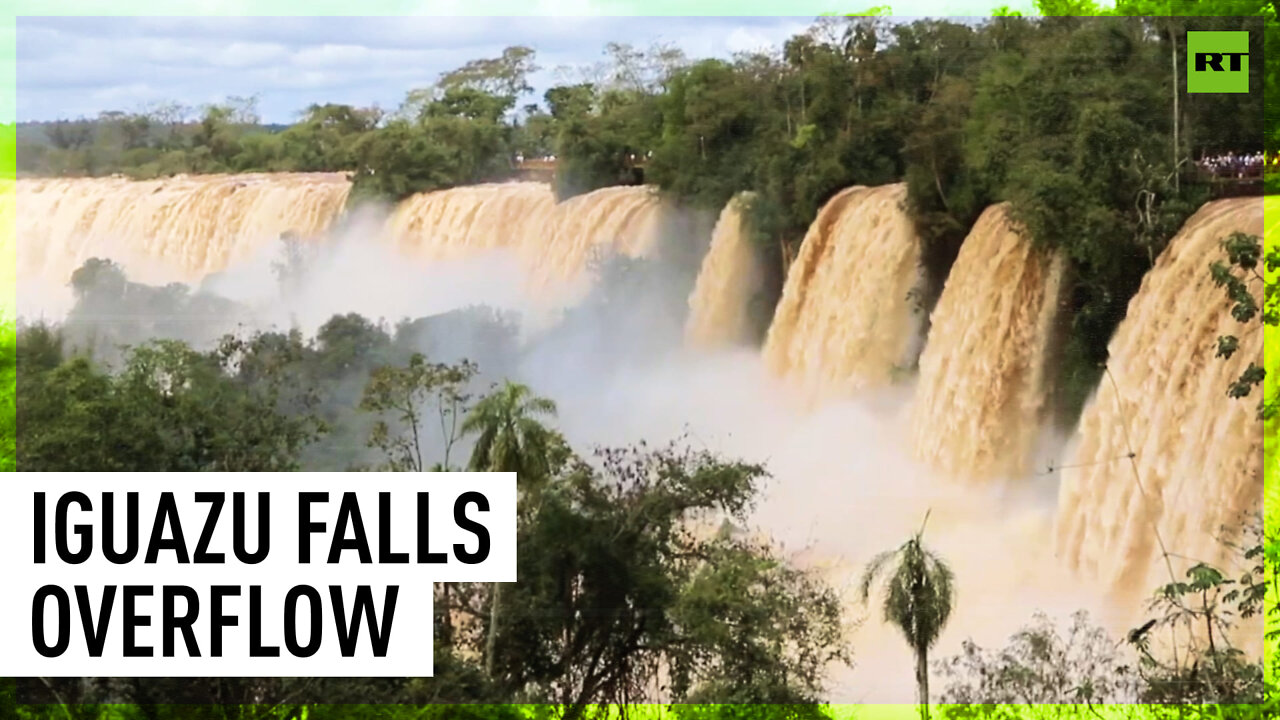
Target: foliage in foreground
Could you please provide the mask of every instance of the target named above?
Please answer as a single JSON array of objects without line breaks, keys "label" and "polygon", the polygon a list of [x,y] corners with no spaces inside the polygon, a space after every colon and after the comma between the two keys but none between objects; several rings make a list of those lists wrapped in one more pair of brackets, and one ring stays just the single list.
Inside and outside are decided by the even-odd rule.
[{"label": "foliage in foreground", "polygon": [[[717,527],[724,522],[745,520],[765,469],[674,446],[598,449],[579,456],[548,422],[553,403],[510,381],[476,391],[477,368],[467,361],[433,362],[412,348],[450,328],[406,322],[393,339],[359,316],[337,316],[324,325],[319,339],[304,340],[298,332],[229,335],[204,352],[177,340],[156,340],[117,350],[108,366],[66,342],[66,327],[25,326],[18,336],[23,467],[44,470],[297,470],[334,427],[366,429],[368,467],[405,471],[458,469],[456,461],[476,470],[520,471],[518,584],[445,583],[437,585],[436,677],[392,680],[232,679],[55,679],[34,686],[54,716],[98,718],[101,704],[131,702],[143,718],[191,717],[204,711],[151,704],[160,698],[225,703],[236,716],[323,717],[329,711],[310,702],[492,703],[553,702],[568,717],[582,716],[597,702],[631,703],[653,696],[657,677],[666,677],[666,693],[679,700],[810,704],[818,698],[828,666],[848,659],[837,598],[828,586],[792,566],[769,545]],[[110,264],[91,263],[92,273],[80,275],[78,317],[128,296],[145,304],[149,289],[130,285]],[[359,380],[357,400],[351,403],[351,386]]]},{"label": "foliage in foreground", "polygon": [[[171,340],[124,350],[113,370],[62,346],[60,328],[24,327],[17,340],[23,371],[24,452],[44,468],[57,469],[80,442],[124,470],[141,459],[135,449],[146,446],[162,462],[184,467],[298,466],[307,448],[337,423],[354,427],[346,416],[322,417],[334,401],[323,396],[356,382],[364,401],[344,402],[350,414],[363,415],[369,448],[387,469],[453,468],[453,457],[474,469],[521,469],[519,584],[511,585],[448,584],[439,587],[437,678],[410,680],[201,679],[196,681],[119,679],[51,680],[41,696],[53,704],[29,709],[33,717],[97,718],[109,710],[122,718],[458,717],[447,710],[466,702],[473,717],[508,717],[525,710],[476,703],[552,703],[554,716],[589,717],[596,702],[642,703],[660,676],[675,699],[700,703],[672,708],[680,718],[756,717],[769,702],[766,717],[802,717],[827,712],[812,704],[820,696],[822,672],[831,661],[847,660],[838,604],[830,589],[789,565],[770,548],[716,523],[745,516],[765,469],[671,446],[655,449],[639,446],[577,455],[549,424],[553,404],[514,383],[474,392],[475,369],[463,361],[436,363],[395,344],[411,331],[391,337],[361,317],[344,315],[326,323],[322,343],[274,333],[227,338],[205,353]],[[1017,636],[1010,648],[995,654],[973,647],[952,664],[945,713],[1019,718],[1041,712],[1028,704],[1052,699],[1080,704],[1055,711],[1059,716],[1092,714],[1097,703],[1120,699],[1178,703],[1183,716],[1208,711],[1203,701],[1273,703],[1273,689],[1263,684],[1261,668],[1223,647],[1209,647],[1173,666],[1143,654],[1142,636],[1133,637],[1134,655],[1106,659],[1085,628],[1083,653],[1043,624]],[[1246,582],[1200,566],[1184,581],[1159,589],[1151,631],[1226,620],[1220,610],[1259,612],[1261,540],[1242,550],[1252,567]],[[115,419],[137,407],[155,407],[170,422],[134,424],[112,444],[95,444],[104,418]],[[148,295],[100,264],[92,282],[79,288],[86,306],[108,300],[123,286],[134,299]],[[254,415],[256,443],[244,448],[227,428]],[[306,702],[310,697],[336,703],[378,700],[405,706],[334,706]],[[154,705],[159,698],[223,703],[192,708]],[[414,323],[401,326],[430,334],[457,329]],[[1253,256],[1237,237],[1232,265]],[[1249,717],[1256,703],[1222,715]]]},{"label": "foliage in foreground", "polygon": [[948,564],[923,545],[923,528],[897,549],[880,553],[871,560],[864,572],[860,586],[862,601],[867,601],[876,582],[884,578],[883,614],[885,621],[899,628],[916,658],[915,678],[922,719],[927,720],[930,701],[929,686],[929,652],[949,620],[955,599],[954,576]]},{"label": "foliage in foreground", "polygon": [[1131,703],[1186,708],[1224,706],[1250,706],[1269,713],[1280,707],[1280,696],[1265,675],[1263,660],[1249,660],[1229,639],[1240,621],[1258,617],[1270,607],[1263,599],[1275,575],[1265,570],[1262,519],[1260,515],[1248,522],[1236,559],[1244,569],[1235,579],[1203,563],[1189,568],[1184,579],[1155,589],[1149,604],[1150,619],[1118,642],[1078,611],[1067,628],[1060,628],[1043,615],[1013,636],[1005,648],[990,650],[967,641],[960,655],[938,662],[937,671],[948,682],[943,694],[944,714],[953,717],[1016,717],[1032,712],[1032,706],[1064,704],[1096,705]]}]

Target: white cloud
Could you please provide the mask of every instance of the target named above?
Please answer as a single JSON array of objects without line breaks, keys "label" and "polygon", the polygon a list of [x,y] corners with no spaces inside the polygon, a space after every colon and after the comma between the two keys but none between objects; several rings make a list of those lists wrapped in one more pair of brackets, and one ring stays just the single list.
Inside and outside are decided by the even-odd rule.
[{"label": "white cloud", "polygon": [[132,106],[159,99],[157,90],[146,83],[131,83],[133,84],[110,86],[90,93],[91,98],[102,103],[104,107]]},{"label": "white cloud", "polygon": [[[543,70],[533,76],[536,98],[558,80],[553,70],[561,65],[587,65],[602,59],[602,47],[613,40],[644,48],[656,42],[671,42],[693,57],[723,56],[779,43],[809,24],[808,18],[759,18],[595,17],[589,0],[570,0],[570,5],[534,0],[533,12],[560,13],[552,17],[254,18],[236,17],[67,17],[19,18],[17,24],[19,120],[90,116],[109,109],[133,110],[140,104],[167,98],[193,106],[231,95],[259,95],[259,110],[267,121],[286,122],[311,103],[332,102],[397,107],[407,91],[475,58],[497,56],[503,48],[517,43],[535,48]],[[437,13],[450,10],[447,6],[431,5]]]},{"label": "white cloud", "polygon": [[217,67],[236,68],[249,67],[260,64],[279,61],[287,57],[288,53],[286,46],[274,43],[248,42],[234,42],[216,51],[209,59]]}]

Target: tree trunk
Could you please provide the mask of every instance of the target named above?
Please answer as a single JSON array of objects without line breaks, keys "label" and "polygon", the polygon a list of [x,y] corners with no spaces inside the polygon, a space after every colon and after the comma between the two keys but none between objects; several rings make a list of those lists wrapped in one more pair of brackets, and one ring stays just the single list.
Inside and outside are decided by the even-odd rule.
[{"label": "tree trunk", "polygon": [[40,679],[58,704],[68,720],[75,720],[67,703],[57,691],[48,678],[40,677]]},{"label": "tree trunk", "polygon": [[492,680],[494,679],[496,642],[500,612],[501,591],[502,584],[494,582],[493,587],[490,608],[490,615],[488,632],[486,640],[485,663],[486,674]]},{"label": "tree trunk", "polygon": [[452,596],[450,583],[441,583],[441,590],[442,597],[445,608],[441,622],[441,641],[446,648],[452,653],[453,649]]},{"label": "tree trunk", "polygon": [[789,142],[792,138],[791,107],[789,91],[789,88],[784,90],[784,97],[786,104],[786,127],[787,139]]},{"label": "tree trunk", "polygon": [[929,693],[928,686],[927,649],[921,649],[916,652],[916,678],[918,690],[918,698],[921,716],[922,720],[928,720],[929,716]]},{"label": "tree trunk", "polygon": [[950,212],[950,208],[941,184],[937,168],[936,155],[931,158],[931,166],[935,182],[935,186],[943,205],[945,211]]}]

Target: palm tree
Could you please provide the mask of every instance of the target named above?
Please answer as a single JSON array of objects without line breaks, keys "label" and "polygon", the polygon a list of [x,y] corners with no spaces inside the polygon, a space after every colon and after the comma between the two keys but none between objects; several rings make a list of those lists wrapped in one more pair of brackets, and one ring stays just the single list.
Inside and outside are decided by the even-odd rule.
[{"label": "palm tree", "polygon": [[471,471],[494,472],[515,472],[522,484],[544,480],[550,471],[548,453],[554,434],[537,420],[537,416],[555,417],[557,409],[552,400],[534,395],[528,386],[507,380],[497,391],[481,399],[468,415],[461,428],[463,434],[478,434],[469,465]]},{"label": "palm tree", "polygon": [[[537,488],[550,474],[549,454],[555,434],[537,421],[534,416],[556,416],[556,406],[552,400],[534,395],[529,387],[508,380],[496,391],[480,400],[471,410],[461,428],[464,435],[478,434],[469,465],[471,471],[494,472],[516,472],[518,483],[530,488]],[[496,640],[500,616],[501,584],[493,583],[490,602],[489,626],[486,641],[485,662],[486,674],[494,680]]]},{"label": "palm tree", "polygon": [[928,651],[938,638],[950,615],[954,601],[953,574],[947,564],[922,546],[923,522],[920,531],[899,548],[879,554],[868,564],[861,581],[861,593],[864,604],[869,599],[873,585],[882,574],[887,578],[883,609],[885,620],[900,629],[914,653],[916,661],[916,678],[922,718],[928,719]]}]

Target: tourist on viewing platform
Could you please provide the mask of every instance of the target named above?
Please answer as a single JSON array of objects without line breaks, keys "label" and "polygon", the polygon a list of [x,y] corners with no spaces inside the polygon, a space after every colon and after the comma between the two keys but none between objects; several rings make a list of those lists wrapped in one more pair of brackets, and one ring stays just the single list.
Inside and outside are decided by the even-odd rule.
[{"label": "tourist on viewing platform", "polygon": [[1237,155],[1233,151],[1229,151],[1224,155],[1219,155],[1207,157],[1202,156],[1197,163],[1201,170],[1216,178],[1235,178],[1239,179],[1260,175],[1263,169],[1264,159],[1263,153],[1259,152]]}]

